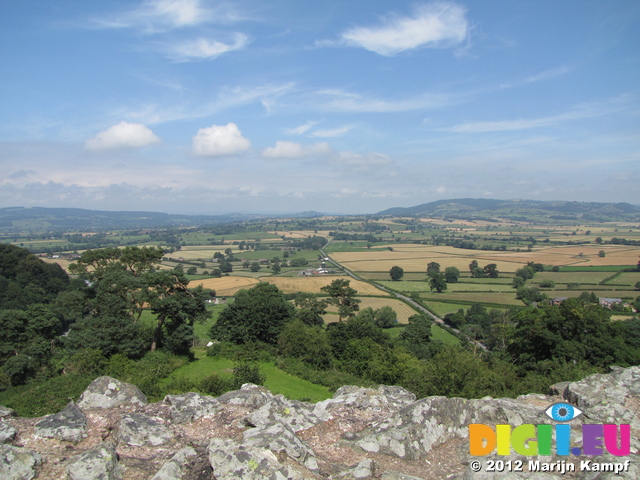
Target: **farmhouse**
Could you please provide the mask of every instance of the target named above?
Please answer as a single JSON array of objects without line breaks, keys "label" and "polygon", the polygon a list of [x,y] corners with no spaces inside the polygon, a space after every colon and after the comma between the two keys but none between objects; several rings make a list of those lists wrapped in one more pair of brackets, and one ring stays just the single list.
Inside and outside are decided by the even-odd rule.
[{"label": "farmhouse", "polygon": [[611,305],[622,303],[622,299],[620,298],[609,298],[603,297],[599,299],[599,304],[604,307],[610,308],[613,306]]},{"label": "farmhouse", "polygon": [[561,305],[564,301],[568,299],[568,297],[554,297],[551,302],[552,305]]}]

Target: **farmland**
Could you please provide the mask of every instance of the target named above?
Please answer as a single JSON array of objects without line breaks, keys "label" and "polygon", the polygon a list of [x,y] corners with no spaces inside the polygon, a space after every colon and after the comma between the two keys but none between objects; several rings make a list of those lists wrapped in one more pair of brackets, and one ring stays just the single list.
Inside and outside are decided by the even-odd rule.
[{"label": "farmland", "polygon": [[[357,278],[348,278],[364,307],[392,306],[403,324],[417,310],[393,297],[397,294],[407,295],[440,316],[477,303],[493,309],[525,308],[512,283],[516,272],[528,264],[541,264],[544,269],[525,281],[526,287],[539,289],[547,297],[577,297],[585,292],[632,302],[638,296],[635,286],[640,280],[640,273],[634,271],[640,257],[640,226],[628,219],[579,222],[579,214],[568,220],[554,220],[552,215],[531,209],[509,210],[479,218],[442,212],[430,215],[352,216],[329,216],[306,219],[286,218],[253,220],[218,226],[135,230],[91,231],[39,239],[12,234],[11,242],[35,249],[62,248],[74,241],[128,245],[158,245],[170,249],[161,266],[165,269],[179,267],[187,271],[192,286],[199,285],[214,290],[219,297],[233,297],[239,290],[250,288],[261,282],[272,283],[288,296],[303,292],[323,297],[322,287],[350,272]],[[446,291],[439,293],[432,291],[425,271],[428,263],[438,263],[442,272],[448,267],[456,267],[460,272],[457,282],[447,284]],[[498,277],[484,278],[473,275],[469,266],[475,261],[481,269],[492,263],[498,272]],[[44,260],[59,263],[66,269],[71,261],[63,252],[54,259],[51,254]],[[401,281],[390,281],[389,270],[395,266],[402,268],[404,275]],[[325,239],[324,253],[318,252],[318,245],[304,244],[317,237]],[[324,268],[321,274],[300,274],[315,268]],[[324,320],[329,322],[337,318],[330,309]]]}]

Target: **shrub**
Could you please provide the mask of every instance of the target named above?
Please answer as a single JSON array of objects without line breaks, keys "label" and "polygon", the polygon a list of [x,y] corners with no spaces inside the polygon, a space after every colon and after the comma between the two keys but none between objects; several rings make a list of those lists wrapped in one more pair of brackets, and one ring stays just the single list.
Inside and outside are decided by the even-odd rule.
[{"label": "shrub", "polygon": [[233,384],[231,380],[221,378],[218,374],[214,373],[202,379],[199,383],[199,390],[208,395],[218,396],[233,388]]},{"label": "shrub", "polygon": [[257,385],[262,385],[266,379],[266,377],[260,373],[259,367],[257,364],[247,363],[239,363],[234,368],[232,382],[234,389],[239,389],[243,384],[250,383]]},{"label": "shrub", "polygon": [[555,286],[555,282],[551,280],[544,280],[539,283],[540,287],[545,288],[554,288]]}]

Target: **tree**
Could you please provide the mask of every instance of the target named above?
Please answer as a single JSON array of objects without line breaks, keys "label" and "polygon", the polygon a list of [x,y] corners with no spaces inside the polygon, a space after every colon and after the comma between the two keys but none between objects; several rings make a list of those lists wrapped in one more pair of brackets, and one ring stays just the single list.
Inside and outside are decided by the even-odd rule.
[{"label": "tree", "polygon": [[604,257],[606,256],[606,252],[604,250],[600,250],[598,254],[599,257]]},{"label": "tree", "polygon": [[400,267],[398,266],[394,266],[389,270],[390,277],[392,281],[397,281],[401,280],[404,274],[404,270]]},{"label": "tree", "polygon": [[485,276],[485,272],[483,268],[479,267],[475,267],[471,272],[471,276],[474,278],[484,278]]},{"label": "tree", "polygon": [[299,292],[294,299],[295,306],[299,308],[296,312],[296,317],[306,324],[311,326],[314,325],[320,325],[325,324],[322,315],[326,314],[327,301],[323,300],[320,300],[314,295],[310,293]]},{"label": "tree", "polygon": [[447,267],[445,270],[445,279],[447,283],[457,283],[459,279],[460,271],[458,268],[451,266],[453,267]]},{"label": "tree", "polygon": [[359,309],[360,300],[355,298],[357,291],[349,286],[350,284],[350,280],[342,279],[337,279],[332,281],[330,285],[325,286],[321,288],[321,291],[326,292],[329,296],[328,303],[338,307],[339,321],[341,321],[345,318],[353,317]]},{"label": "tree", "polygon": [[227,305],[225,309],[221,312],[217,322],[210,330],[211,337],[216,340],[227,341],[238,344],[243,344],[254,341],[258,341],[275,345],[283,328],[295,315],[294,307],[286,299],[281,291],[274,285],[262,282],[249,290],[240,290],[235,296],[235,301]]},{"label": "tree", "polygon": [[436,262],[429,262],[427,266],[427,275],[432,278],[436,275],[440,273],[440,264]]},{"label": "tree", "polygon": [[274,263],[272,266],[272,273],[275,275],[279,274],[281,271],[281,267],[279,263]]},{"label": "tree", "polygon": [[408,325],[404,328],[399,337],[399,341],[412,353],[417,357],[421,359],[425,359],[429,356],[430,350],[429,348],[431,340],[431,320],[428,315],[423,313],[412,315],[408,320]]},{"label": "tree", "polygon": [[152,351],[161,346],[172,353],[179,354],[188,354],[190,343],[193,337],[193,326],[196,321],[203,321],[211,316],[206,309],[206,301],[210,296],[208,291],[199,286],[194,289],[186,288],[189,282],[183,274],[175,271],[156,271],[148,274],[147,278],[146,301],[157,318],[151,346]]},{"label": "tree", "polygon": [[250,270],[253,272],[258,272],[261,268],[259,262],[252,262],[250,265]]},{"label": "tree", "polygon": [[634,284],[635,289],[640,290],[640,281],[638,281],[639,282],[636,282],[635,286]]},{"label": "tree", "polygon": [[477,260],[473,260],[469,265],[469,268],[470,272],[473,272],[475,268],[478,268],[478,264]]},{"label": "tree", "polygon": [[448,289],[447,288],[447,284],[445,279],[445,275],[441,273],[437,273],[430,278],[429,284],[431,291],[436,290],[439,294]]},{"label": "tree", "polygon": [[499,276],[499,272],[497,269],[497,265],[494,263],[485,265],[483,270],[486,277],[491,278],[498,278]]}]

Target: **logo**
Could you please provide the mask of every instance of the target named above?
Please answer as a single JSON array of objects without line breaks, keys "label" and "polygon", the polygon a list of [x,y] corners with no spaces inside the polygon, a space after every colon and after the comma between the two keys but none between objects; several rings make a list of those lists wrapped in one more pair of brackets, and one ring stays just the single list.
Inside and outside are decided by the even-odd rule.
[{"label": "logo", "polygon": [[[630,424],[584,424],[578,429],[572,430],[571,425],[567,423],[580,416],[582,412],[578,407],[565,403],[557,403],[548,407],[543,413],[558,424],[524,424],[516,426],[508,425],[496,425],[495,428],[484,424],[469,424],[470,455],[475,456],[485,456],[495,452],[499,455],[509,456],[513,451],[524,456],[549,456],[555,454],[561,456],[595,456],[607,453],[616,456],[630,456]],[[577,430],[581,433],[581,441],[572,442],[572,434],[576,434]],[[582,447],[572,446],[581,443]]]}]

